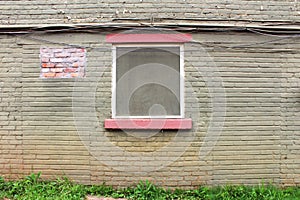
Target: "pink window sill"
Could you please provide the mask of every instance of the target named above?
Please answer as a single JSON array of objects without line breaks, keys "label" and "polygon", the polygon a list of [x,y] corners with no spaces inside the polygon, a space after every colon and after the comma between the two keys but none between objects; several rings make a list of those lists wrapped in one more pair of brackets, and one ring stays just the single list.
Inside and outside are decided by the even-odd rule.
[{"label": "pink window sill", "polygon": [[104,123],[104,127],[107,129],[139,129],[150,130],[157,129],[172,130],[183,129],[187,130],[192,128],[192,119],[188,118],[184,118],[186,119],[106,119]]}]

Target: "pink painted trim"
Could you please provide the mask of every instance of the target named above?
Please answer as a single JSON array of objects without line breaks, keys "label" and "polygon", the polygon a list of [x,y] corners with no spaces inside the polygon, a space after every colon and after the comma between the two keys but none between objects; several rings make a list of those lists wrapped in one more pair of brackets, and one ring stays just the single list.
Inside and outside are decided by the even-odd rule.
[{"label": "pink painted trim", "polygon": [[192,127],[192,119],[188,118],[189,119],[106,119],[104,123],[104,127],[107,129],[174,129],[191,129]]},{"label": "pink painted trim", "polygon": [[192,40],[192,36],[189,34],[141,34],[124,34],[120,33],[122,34],[110,34],[106,36],[106,42],[109,43],[181,43],[188,42]]}]

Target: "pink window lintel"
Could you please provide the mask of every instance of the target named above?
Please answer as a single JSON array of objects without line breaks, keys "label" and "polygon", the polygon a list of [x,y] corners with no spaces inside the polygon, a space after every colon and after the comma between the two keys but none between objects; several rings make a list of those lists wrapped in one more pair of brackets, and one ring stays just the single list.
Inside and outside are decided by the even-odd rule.
[{"label": "pink window lintel", "polygon": [[175,33],[177,34],[171,33],[173,34],[128,34],[119,33],[115,34],[110,34],[106,36],[106,42],[109,43],[182,43],[189,42],[193,39],[192,38],[191,34]]}]

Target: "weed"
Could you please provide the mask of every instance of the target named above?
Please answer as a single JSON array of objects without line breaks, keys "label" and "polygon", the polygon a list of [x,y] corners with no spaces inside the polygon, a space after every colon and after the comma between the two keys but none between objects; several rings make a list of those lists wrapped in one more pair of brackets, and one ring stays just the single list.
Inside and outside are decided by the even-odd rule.
[{"label": "weed", "polygon": [[248,186],[240,185],[236,186],[232,185],[226,185],[222,187],[200,187],[194,190],[184,190],[178,189],[172,190],[159,187],[148,181],[140,181],[136,186],[117,190],[104,184],[100,185],[95,185],[89,186],[80,184],[76,184],[65,178],[58,179],[55,181],[46,181],[40,179],[41,173],[28,175],[24,179],[15,181],[5,181],[3,177],[0,177],[0,199],[8,198],[14,200],[83,200],[87,195],[102,196],[118,198],[122,198],[144,200],[174,200],[172,199],[181,200],[185,199],[188,200],[258,200],[291,200],[300,199],[300,187],[279,188],[269,184],[270,185],[261,184],[257,186]]}]

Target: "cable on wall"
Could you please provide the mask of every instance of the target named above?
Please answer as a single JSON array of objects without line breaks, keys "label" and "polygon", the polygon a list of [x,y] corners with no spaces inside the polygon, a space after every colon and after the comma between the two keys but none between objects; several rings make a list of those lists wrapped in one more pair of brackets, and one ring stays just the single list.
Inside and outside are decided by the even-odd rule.
[{"label": "cable on wall", "polygon": [[[111,49],[109,48],[101,47],[94,47],[84,46],[76,44],[72,44],[48,40],[42,38],[34,37],[34,35],[38,36],[46,34],[63,33],[72,33],[76,32],[93,33],[109,33],[118,31],[123,30],[133,30],[148,29],[150,28],[159,31],[165,30],[161,26],[157,26],[153,24],[145,23],[139,23],[139,27],[126,24],[99,24],[85,25],[57,26],[44,26],[27,28],[20,31],[4,31],[0,32],[0,34],[5,34],[15,36],[24,39],[32,40],[50,44],[62,45],[72,47],[86,48],[86,49],[98,51],[106,51]],[[191,42],[203,45],[205,47],[211,48],[234,49],[239,49],[252,47],[256,46],[269,44],[283,40],[296,39],[300,37],[299,31],[293,31],[291,32],[283,29],[281,30],[276,30],[259,28],[255,28],[239,27],[240,26],[232,27],[192,27],[182,26],[173,24],[169,26],[168,30],[179,30],[188,33],[193,33],[201,31],[233,32],[236,31],[251,32],[251,33],[268,37],[274,37],[277,39],[269,39],[265,41],[231,46],[207,43],[196,40],[192,40]]]}]

